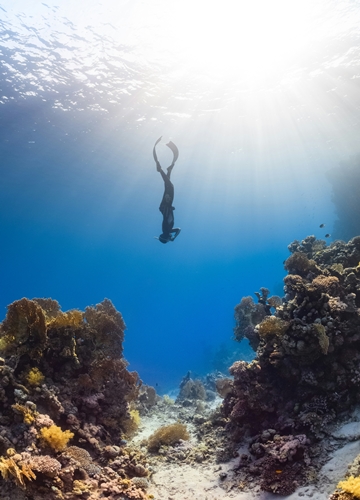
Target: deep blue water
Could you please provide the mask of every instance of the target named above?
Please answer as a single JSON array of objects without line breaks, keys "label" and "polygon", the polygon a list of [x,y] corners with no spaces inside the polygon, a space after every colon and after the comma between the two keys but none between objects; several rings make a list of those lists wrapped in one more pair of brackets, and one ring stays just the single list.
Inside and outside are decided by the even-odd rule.
[{"label": "deep blue water", "polygon": [[[1,76],[0,85],[0,211],[1,231],[0,260],[0,306],[3,319],[8,304],[23,297],[51,297],[58,300],[64,310],[95,304],[108,297],[123,315],[126,325],[125,357],[146,383],[157,385],[160,394],[176,386],[189,369],[201,375],[213,368],[217,351],[239,349],[232,339],[234,307],[244,295],[251,295],[263,285],[280,296],[288,243],[314,233],[319,239],[331,231],[336,217],[326,172],[359,151],[359,30],[348,21],[358,19],[360,7],[354,2],[321,2],[336,19],[336,30],[309,42],[309,47],[292,55],[276,74],[249,82],[239,69],[237,76],[212,79],[173,56],[152,58],[142,45],[120,43],[116,29],[126,31],[126,14],[131,22],[142,2],[121,2],[125,21],[113,20],[113,28],[104,31],[105,20],[96,21],[97,10],[103,15],[112,2],[89,2],[90,19],[85,20],[66,0],[37,5],[33,10],[26,3],[8,0],[0,3]],[[161,215],[158,209],[164,188],[152,157],[152,145],[160,135],[165,136],[157,151],[164,168],[171,162],[171,152],[163,145],[171,139],[181,152],[172,174],[175,191],[175,224],[183,230],[175,242],[163,245],[153,238],[161,233]],[[239,355],[250,356],[246,345]]]}]

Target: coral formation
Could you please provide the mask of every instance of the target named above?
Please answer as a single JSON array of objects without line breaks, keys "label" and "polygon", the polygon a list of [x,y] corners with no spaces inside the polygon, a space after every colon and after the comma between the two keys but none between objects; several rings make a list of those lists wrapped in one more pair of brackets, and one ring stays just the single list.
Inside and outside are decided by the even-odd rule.
[{"label": "coral formation", "polygon": [[240,302],[235,308],[235,316],[236,326],[234,329],[234,339],[240,342],[243,338],[246,338],[255,352],[259,344],[259,333],[255,328],[257,324],[261,323],[264,318],[271,315],[271,310],[279,308],[283,302],[279,296],[273,296],[269,297],[269,289],[262,287],[259,292],[254,292],[258,300],[257,305],[254,301],[251,296],[243,297]]},{"label": "coral formation", "polygon": [[193,400],[205,400],[207,396],[205,387],[201,381],[196,379],[194,381],[191,377],[191,373],[189,371],[186,376],[182,380],[180,384],[180,389],[179,394],[176,401]]},{"label": "coral formation", "polygon": [[187,429],[185,425],[180,423],[176,423],[161,427],[151,435],[148,439],[148,449],[151,451],[156,451],[163,445],[172,445],[182,440],[189,440],[189,435]]},{"label": "coral formation", "polygon": [[352,495],[356,498],[360,498],[360,477],[355,477],[351,476],[345,480],[338,483],[338,488],[340,488],[346,492],[351,494]]},{"label": "coral formation", "polygon": [[[93,307],[89,307],[83,312],[76,310],[62,312],[58,303],[51,299],[24,299],[9,305],[5,320],[0,326],[0,391],[1,410],[0,417],[0,473],[7,482],[0,481],[0,497],[3,487],[7,497],[13,494],[11,488],[26,489],[26,497],[31,500],[42,498],[69,500],[75,498],[99,498],[99,492],[116,498],[118,489],[125,498],[143,499],[148,498],[142,487],[132,483],[130,479],[147,471],[141,453],[133,454],[123,448],[123,435],[139,425],[139,413],[135,405],[141,385],[137,372],[129,372],[122,354],[125,325],[121,315],[107,299]],[[70,438],[74,446],[68,446]],[[109,467],[118,460],[117,466]],[[151,397],[156,401],[156,393]]]},{"label": "coral formation", "polygon": [[74,433],[68,430],[62,431],[62,429],[54,424],[49,427],[44,427],[40,429],[40,435],[44,442],[49,446],[56,451],[62,451],[67,445],[70,439],[74,438]]},{"label": "coral formation", "polygon": [[[223,408],[224,417],[229,418],[228,430],[238,440],[248,432],[254,436],[249,455],[241,464],[242,470],[257,470],[263,490],[287,495],[305,480],[304,472],[311,464],[311,447],[316,445],[339,414],[359,402],[358,384],[360,380],[360,274],[357,267],[360,261],[360,237],[355,237],[347,243],[337,241],[327,247],[325,242],[310,236],[300,242],[296,240],[288,247],[292,255],[286,260],[285,267],[289,273],[284,279],[285,296],[274,312],[265,307],[270,304],[266,294],[258,294],[259,304],[255,304],[251,297],[245,297],[235,309],[236,328],[235,335],[238,340],[246,336],[256,348],[256,359],[252,362],[237,361],[229,369],[234,378],[233,383],[227,385]],[[289,455],[282,452],[290,447],[295,452]]]},{"label": "coral formation", "polygon": [[38,368],[34,367],[28,373],[26,377],[26,381],[28,385],[33,386],[37,386],[41,385],[45,378]]}]

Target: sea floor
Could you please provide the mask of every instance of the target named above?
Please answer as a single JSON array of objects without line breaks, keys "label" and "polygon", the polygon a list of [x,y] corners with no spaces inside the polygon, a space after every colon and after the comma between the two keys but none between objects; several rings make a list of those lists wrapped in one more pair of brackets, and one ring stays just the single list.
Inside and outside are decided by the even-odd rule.
[{"label": "sea floor", "polygon": [[[284,497],[261,491],[260,487],[246,484],[240,481],[237,475],[236,468],[239,460],[236,456],[226,463],[217,463],[214,451],[208,449],[208,453],[197,455],[196,450],[202,450],[201,438],[196,431],[196,426],[191,423],[194,417],[194,409],[174,404],[168,407],[154,408],[150,414],[143,417],[139,432],[132,442],[138,445],[157,429],[161,426],[166,425],[179,421],[185,421],[191,435],[189,446],[193,446],[194,451],[192,460],[183,460],[171,454],[154,455],[151,461],[150,469],[152,470],[151,483],[148,493],[156,500],[226,500],[230,499],[245,500],[270,500],[282,498],[293,500],[310,498],[314,500],[327,500],[334,491],[338,482],[344,478],[349,465],[360,453],[360,408],[343,418],[342,422],[325,438],[322,444],[326,453],[319,456],[319,472],[313,483],[299,488],[292,494]],[[205,414],[210,412],[222,401],[218,400],[205,408]]]}]

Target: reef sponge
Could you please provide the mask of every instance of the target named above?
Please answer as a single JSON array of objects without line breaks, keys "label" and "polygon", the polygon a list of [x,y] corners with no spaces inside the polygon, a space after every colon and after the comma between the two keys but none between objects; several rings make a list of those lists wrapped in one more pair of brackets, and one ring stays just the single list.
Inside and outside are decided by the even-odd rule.
[{"label": "reef sponge", "polygon": [[34,301],[24,298],[9,305],[6,317],[2,325],[2,334],[0,340],[1,350],[3,350],[5,355],[10,355],[15,354],[19,357],[26,353],[33,359],[37,360],[41,357],[47,341],[46,321],[44,312],[40,306]]},{"label": "reef sponge", "polygon": [[189,435],[187,429],[185,425],[177,422],[176,423],[161,427],[152,434],[148,439],[148,447],[149,451],[156,451],[163,445],[173,445],[181,440],[189,440]]},{"label": "reef sponge", "polygon": [[2,476],[4,480],[9,480],[11,477],[20,488],[25,489],[26,487],[25,478],[29,480],[37,479],[33,471],[29,466],[24,464],[18,465],[16,461],[11,457],[7,458],[3,457],[0,457],[0,471]]},{"label": "reef sponge", "polygon": [[259,336],[263,338],[273,336],[282,336],[286,331],[289,327],[289,323],[277,317],[273,316],[266,316],[258,326]]},{"label": "reef sponge", "polygon": [[60,451],[64,450],[67,445],[68,441],[75,435],[68,430],[64,431],[59,427],[55,425],[51,425],[50,427],[44,427],[40,429],[40,433],[41,437],[46,444],[56,451]]},{"label": "reef sponge", "polygon": [[351,494],[355,497],[360,499],[360,477],[356,477],[350,476],[349,478],[345,480],[338,483],[337,487],[340,488],[346,492]]},{"label": "reef sponge", "polygon": [[26,376],[26,380],[29,385],[34,387],[37,386],[41,385],[45,378],[44,376],[39,369],[35,367],[30,370]]}]

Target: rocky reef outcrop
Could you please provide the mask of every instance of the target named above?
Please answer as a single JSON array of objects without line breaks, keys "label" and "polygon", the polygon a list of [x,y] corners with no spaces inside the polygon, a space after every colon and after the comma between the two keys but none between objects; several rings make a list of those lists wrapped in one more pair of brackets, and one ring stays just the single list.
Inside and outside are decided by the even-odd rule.
[{"label": "rocky reef outcrop", "polygon": [[149,498],[144,489],[148,472],[144,455],[128,446],[126,440],[137,428],[139,417],[138,412],[133,405],[138,398],[141,384],[138,374],[127,370],[127,363],[122,354],[125,324],[121,315],[108,299],[93,307],[87,307],[84,312],[76,310],[62,312],[58,303],[51,299],[23,299],[11,303],[0,329],[0,468],[0,498],[21,498],[31,500],[46,499],[100,498],[117,499],[121,498],[140,499]]},{"label": "rocky reef outcrop", "polygon": [[237,324],[234,335],[239,339],[245,336],[256,349],[256,359],[250,363],[238,360],[229,368],[234,380],[227,383],[227,391],[223,404],[223,413],[229,420],[228,431],[237,440],[246,435],[251,437],[248,452],[240,456],[239,467],[250,477],[258,477],[263,490],[285,495],[293,492],[298,485],[306,482],[312,473],[313,455],[318,454],[321,441],[334,421],[342,414],[360,401],[359,383],[360,379],[360,237],[354,238],[347,243],[338,240],[329,246],[323,241],[311,236],[300,242],[296,241],[289,245],[291,255],[285,262],[285,269],[289,272],[284,279],[284,296],[282,300],[268,298],[268,289],[262,289],[256,305],[251,297],[245,297],[235,309]]}]

